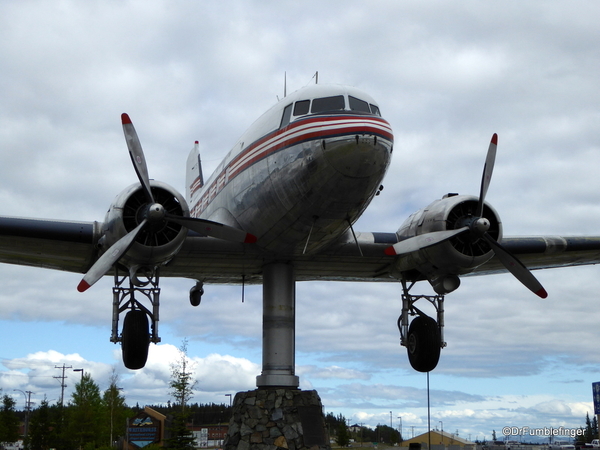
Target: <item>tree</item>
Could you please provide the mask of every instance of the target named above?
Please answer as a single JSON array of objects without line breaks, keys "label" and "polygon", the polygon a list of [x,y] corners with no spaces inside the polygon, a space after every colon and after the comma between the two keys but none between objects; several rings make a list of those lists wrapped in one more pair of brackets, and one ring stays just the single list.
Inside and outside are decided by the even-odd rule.
[{"label": "tree", "polygon": [[45,450],[58,447],[59,443],[55,423],[52,416],[52,411],[48,404],[48,402],[45,398],[41,403],[40,407],[33,412],[30,423],[30,427],[27,446],[31,450]]},{"label": "tree", "polygon": [[118,375],[114,369],[109,380],[109,386],[104,392],[102,400],[106,416],[107,432],[103,433],[108,437],[109,446],[113,447],[114,443],[118,436],[125,436],[125,431],[126,419],[130,414],[125,402],[125,398],[120,393],[121,388],[118,387]]},{"label": "tree", "polygon": [[101,445],[102,423],[98,418],[103,416],[103,406],[98,385],[93,380],[90,374],[84,374],[80,382],[76,384],[75,391],[72,395],[69,411],[69,418],[70,434],[76,446],[83,448],[87,443],[96,446]]},{"label": "tree", "polygon": [[396,430],[387,425],[382,425],[378,424],[375,430],[376,437],[378,442],[384,442],[392,444],[398,443],[399,438],[399,434],[398,430]]},{"label": "tree", "polygon": [[597,419],[595,415],[593,416],[593,420],[590,420],[589,413],[586,413],[586,425],[583,436],[577,438],[577,440],[584,440],[589,443],[593,440],[598,438],[598,426]]},{"label": "tree", "polygon": [[187,340],[184,340],[179,350],[179,360],[171,365],[170,395],[174,398],[175,402],[176,410],[173,415],[169,429],[169,436],[166,440],[166,447],[179,450],[194,449],[194,438],[192,433],[187,427],[187,421],[189,413],[186,408],[187,404],[192,397],[196,381],[193,374],[190,370],[190,362],[187,355]]},{"label": "tree", "polygon": [[2,400],[2,406],[0,410],[0,442],[16,442],[19,438],[19,420],[16,414],[15,407],[16,403],[13,398],[5,394]]},{"label": "tree", "polygon": [[337,434],[336,439],[337,444],[341,447],[347,447],[350,442],[350,438],[349,434],[348,429],[345,422],[340,422],[338,426],[338,430]]}]

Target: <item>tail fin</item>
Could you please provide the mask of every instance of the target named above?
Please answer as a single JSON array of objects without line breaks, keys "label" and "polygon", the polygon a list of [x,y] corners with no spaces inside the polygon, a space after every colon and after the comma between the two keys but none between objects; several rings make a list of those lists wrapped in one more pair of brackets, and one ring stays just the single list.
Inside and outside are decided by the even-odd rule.
[{"label": "tail fin", "polygon": [[186,179],[186,201],[191,205],[194,193],[204,185],[200,155],[199,150],[199,142],[195,140],[195,144],[190,153],[187,160]]}]

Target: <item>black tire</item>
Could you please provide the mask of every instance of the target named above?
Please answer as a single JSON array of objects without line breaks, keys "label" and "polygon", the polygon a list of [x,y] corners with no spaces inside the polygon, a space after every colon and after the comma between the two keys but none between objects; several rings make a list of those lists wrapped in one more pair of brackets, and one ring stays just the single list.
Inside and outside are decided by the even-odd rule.
[{"label": "black tire", "polygon": [[410,323],[407,339],[407,348],[408,358],[411,365],[416,371],[423,372],[430,372],[437,366],[440,356],[440,336],[437,322],[433,318],[426,316],[418,316]]},{"label": "black tire", "polygon": [[122,344],[122,356],[125,367],[129,369],[135,370],[143,368],[147,362],[150,341],[149,334],[149,327],[147,314],[141,310],[131,310],[126,315],[123,324],[122,336],[121,340]]},{"label": "black tire", "polygon": [[190,302],[192,306],[197,307],[201,302],[202,294],[203,292],[199,290],[193,289],[190,292]]}]

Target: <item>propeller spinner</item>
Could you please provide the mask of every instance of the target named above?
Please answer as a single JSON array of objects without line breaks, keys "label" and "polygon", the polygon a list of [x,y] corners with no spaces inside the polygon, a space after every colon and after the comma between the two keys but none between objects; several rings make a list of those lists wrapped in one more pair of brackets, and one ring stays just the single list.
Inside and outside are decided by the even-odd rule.
[{"label": "propeller spinner", "polygon": [[244,243],[255,243],[258,239],[253,235],[239,229],[215,222],[198,218],[178,216],[167,213],[161,204],[155,202],[151,189],[149,176],[145,157],[136,131],[128,115],[123,112],[121,119],[126,142],[132,162],[148,203],[144,217],[137,227],[121,238],[104,253],[93,265],[84,276],[76,289],[80,292],[85,291],[95,283],[111,269],[127,251],[133,243],[140,232],[149,224],[166,221],[176,223],[200,234],[225,240]]},{"label": "propeller spinner", "polygon": [[494,133],[489,146],[483,172],[476,214],[464,221],[463,226],[457,229],[433,232],[415,236],[399,242],[386,249],[385,253],[389,255],[400,255],[409,253],[441,243],[461,233],[469,232],[478,238],[483,237],[490,246],[493,252],[508,271],[530,290],[541,298],[547,298],[547,292],[527,267],[488,233],[490,223],[483,215],[485,198],[491,181],[496,154],[498,136]]}]

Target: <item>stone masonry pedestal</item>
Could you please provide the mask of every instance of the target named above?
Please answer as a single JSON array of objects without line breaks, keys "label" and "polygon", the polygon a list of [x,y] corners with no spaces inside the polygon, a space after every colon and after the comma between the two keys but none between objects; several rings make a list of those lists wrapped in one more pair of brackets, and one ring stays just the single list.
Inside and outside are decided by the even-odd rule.
[{"label": "stone masonry pedestal", "polygon": [[224,450],[276,450],[280,449],[295,450],[330,450],[329,439],[326,430],[321,401],[316,391],[303,391],[296,389],[274,388],[261,388],[251,391],[237,393],[233,404],[232,417],[230,421],[228,434],[224,443]]}]

